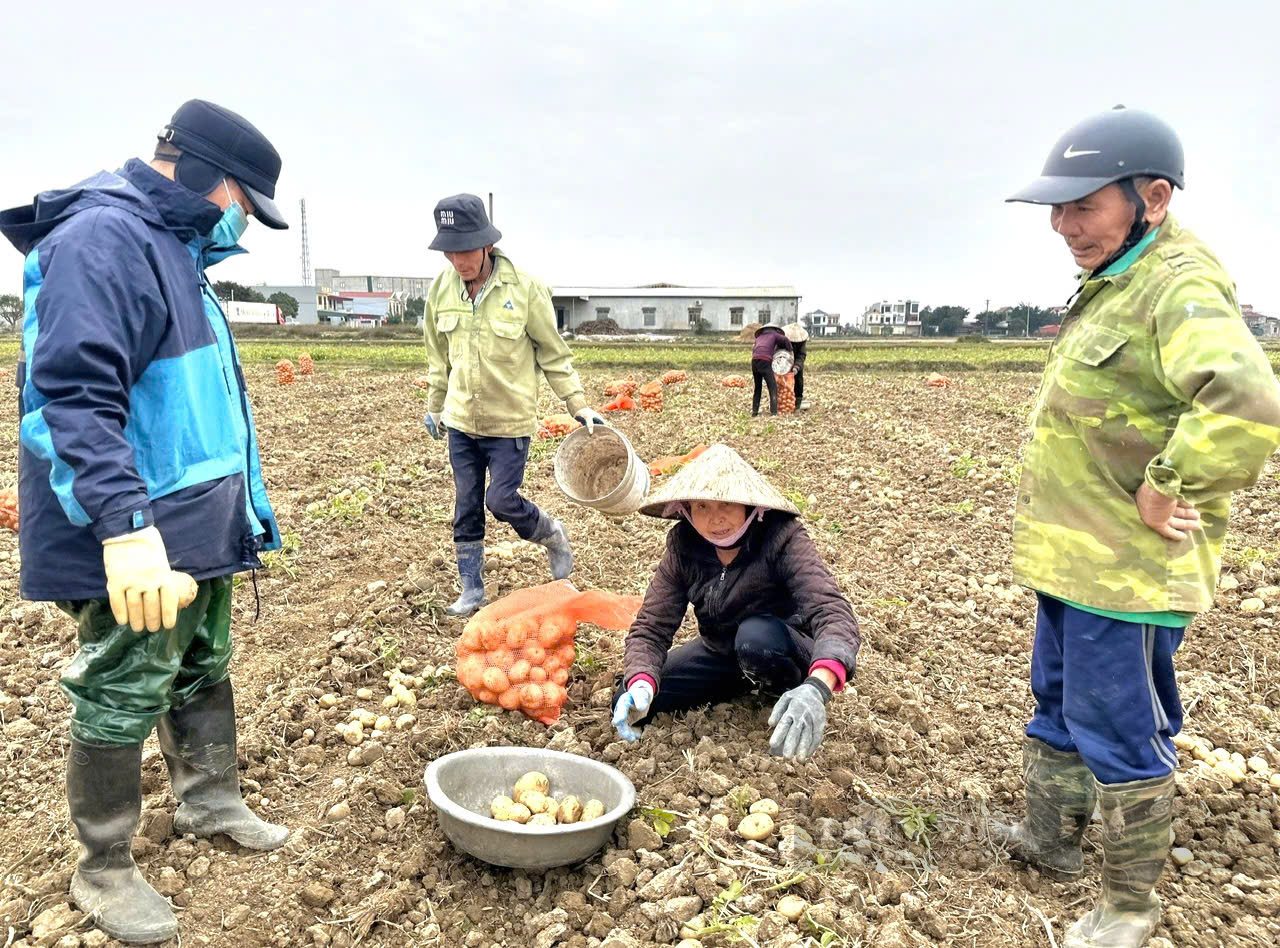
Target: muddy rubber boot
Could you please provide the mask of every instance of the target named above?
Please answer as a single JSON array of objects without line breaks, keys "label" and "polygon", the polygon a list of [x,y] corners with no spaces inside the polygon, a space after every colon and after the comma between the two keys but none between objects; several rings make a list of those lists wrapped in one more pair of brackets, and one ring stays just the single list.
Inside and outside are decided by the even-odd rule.
[{"label": "muddy rubber boot", "polygon": [[1173,800],[1176,794],[1174,778],[1172,774],[1165,777],[1119,784],[1099,785],[1098,792],[1102,815],[1104,864],[1102,894],[1098,905],[1069,929],[1063,942],[1064,948],[1137,948],[1144,945],[1161,918],[1161,903],[1153,890],[1163,870],[1171,845],[1171,821]]},{"label": "muddy rubber boot", "polygon": [[83,849],[71,881],[70,893],[76,907],[90,916],[93,923],[110,937],[129,944],[149,944],[176,938],[179,926],[169,903],[146,882],[131,856],[131,844],[141,813],[141,745],[89,745],[72,738],[66,773],[67,797],[71,818]]},{"label": "muddy rubber boot", "polygon": [[446,615],[456,617],[468,617],[485,604],[485,593],[483,581],[484,557],[484,541],[467,541],[455,543],[455,551],[462,590],[458,599],[445,608]]},{"label": "muddy rubber boot", "polygon": [[992,824],[992,835],[1007,847],[1012,857],[1031,864],[1050,877],[1066,881],[1079,878],[1083,868],[1081,841],[1094,810],[1096,795],[1096,781],[1078,753],[1059,751],[1034,738],[1026,737],[1022,748],[1027,817],[1015,825]]},{"label": "muddy rubber boot", "polygon": [[262,851],[277,849],[287,841],[289,828],[263,821],[243,802],[238,781],[234,703],[231,682],[226,680],[196,692],[185,704],[173,709],[158,721],[157,728],[160,745],[169,770],[174,794],[179,803],[173,822],[175,833],[209,837],[224,833],[245,848]]},{"label": "muddy rubber boot", "polygon": [[574,566],[574,558],[567,534],[562,522],[548,517],[545,513],[541,513],[537,529],[531,541],[544,546],[548,551],[550,566],[553,579],[560,580],[569,576]]}]

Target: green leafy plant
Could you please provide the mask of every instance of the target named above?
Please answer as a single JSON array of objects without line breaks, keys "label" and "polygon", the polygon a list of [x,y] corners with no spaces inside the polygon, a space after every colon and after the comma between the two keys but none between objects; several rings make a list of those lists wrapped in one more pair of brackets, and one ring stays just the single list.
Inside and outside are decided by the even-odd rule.
[{"label": "green leafy plant", "polygon": [[897,815],[898,821],[907,839],[913,842],[920,843],[928,847],[932,844],[930,835],[936,828],[938,817],[936,812],[921,807],[913,803],[909,803],[898,810]]},{"label": "green leafy plant", "polygon": [[976,470],[977,468],[985,466],[985,460],[981,458],[976,458],[967,454],[959,457],[954,460],[950,468],[950,472],[954,477],[961,478],[967,477],[971,471]]},{"label": "green leafy plant", "polygon": [[324,521],[340,520],[345,523],[350,524],[360,519],[372,498],[371,492],[367,488],[362,487],[352,490],[347,488],[325,501],[316,501],[307,505],[306,512],[314,519]]},{"label": "green leafy plant", "polygon": [[750,930],[759,924],[759,919],[752,915],[747,914],[732,916],[728,914],[730,907],[744,893],[744,887],[740,880],[735,880],[728,888],[717,894],[706,916],[706,923],[693,934],[696,939],[702,939],[712,935],[723,935],[731,944],[747,940]]},{"label": "green leafy plant", "polygon": [[264,565],[269,569],[281,569],[292,578],[297,578],[297,572],[292,563],[300,549],[300,536],[294,532],[287,532],[281,538],[281,545],[279,549],[265,552],[261,558]]},{"label": "green leafy plant", "polygon": [[677,814],[656,807],[640,806],[639,811],[643,819],[649,822],[654,830],[660,837],[664,838],[670,833],[678,818]]},{"label": "green leafy plant", "polygon": [[380,661],[386,671],[393,671],[398,664],[401,656],[400,640],[391,634],[380,634],[373,639],[374,648],[378,651]]}]

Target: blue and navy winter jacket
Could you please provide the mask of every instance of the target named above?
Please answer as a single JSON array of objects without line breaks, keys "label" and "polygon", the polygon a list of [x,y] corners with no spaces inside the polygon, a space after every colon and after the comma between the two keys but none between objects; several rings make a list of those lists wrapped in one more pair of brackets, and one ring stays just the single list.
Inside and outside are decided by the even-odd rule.
[{"label": "blue and navy winter jacket", "polygon": [[215,205],[135,159],[115,173],[103,172],[68,189],[40,193],[33,204],[0,213],[0,230],[25,256],[22,349],[17,375],[21,421],[19,471],[21,595],[30,600],[81,600],[107,595],[100,541],[154,524],[162,534],[172,567],[202,579],[259,567],[258,551],[279,546],[278,532],[263,482],[253,420],[239,361],[227,322],[206,279],[205,267],[241,249],[213,247],[207,237],[222,215]]}]

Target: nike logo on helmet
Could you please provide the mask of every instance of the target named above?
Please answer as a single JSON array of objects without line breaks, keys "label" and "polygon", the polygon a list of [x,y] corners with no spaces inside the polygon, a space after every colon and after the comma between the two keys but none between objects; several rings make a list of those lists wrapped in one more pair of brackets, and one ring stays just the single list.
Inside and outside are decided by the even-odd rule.
[{"label": "nike logo on helmet", "polygon": [[1063,151],[1063,159],[1069,159],[1080,156],[1101,154],[1100,150],[1075,150],[1073,144]]}]

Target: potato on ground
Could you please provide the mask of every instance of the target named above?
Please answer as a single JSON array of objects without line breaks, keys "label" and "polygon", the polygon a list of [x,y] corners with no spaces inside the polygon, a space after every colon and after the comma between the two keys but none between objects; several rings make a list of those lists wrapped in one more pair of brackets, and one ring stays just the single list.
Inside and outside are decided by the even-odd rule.
[{"label": "potato on ground", "polygon": [[748,840],[761,841],[771,836],[774,830],[774,820],[765,813],[752,813],[745,817],[738,826],[737,831],[740,836]]}]

